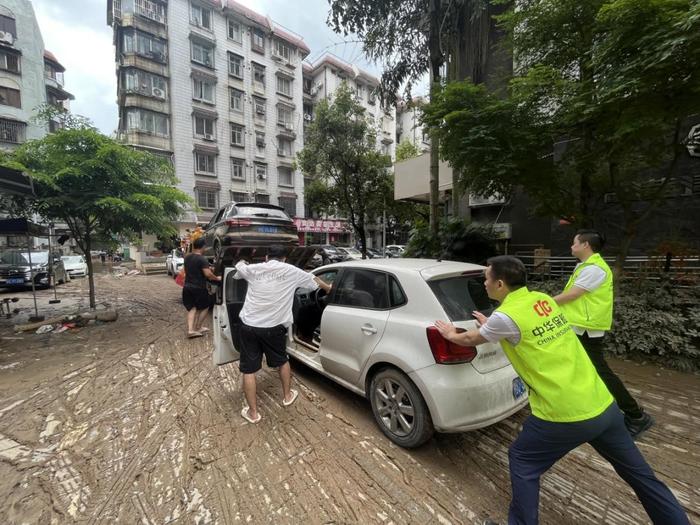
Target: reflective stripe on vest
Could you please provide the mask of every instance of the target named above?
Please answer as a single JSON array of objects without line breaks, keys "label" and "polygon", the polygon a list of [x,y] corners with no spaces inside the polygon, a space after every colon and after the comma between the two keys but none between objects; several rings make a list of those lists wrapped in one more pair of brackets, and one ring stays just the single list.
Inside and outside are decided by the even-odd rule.
[{"label": "reflective stripe on vest", "polygon": [[530,291],[525,286],[509,294],[496,310],[505,314],[517,325],[522,337],[516,346],[503,339],[501,344],[514,368],[529,388],[529,396],[532,413],[542,419],[555,422],[570,422],[586,420],[597,416],[611,405],[613,398],[599,376],[584,349],[555,301],[546,294]]},{"label": "reflective stripe on vest", "polygon": [[570,303],[562,305],[562,309],[571,325],[585,329],[607,331],[611,329],[613,316],[613,279],[611,270],[600,254],[595,253],[577,267],[571,276],[564,289],[565,292],[572,288],[583,269],[588,266],[597,266],[605,272],[606,277],[602,284],[594,290],[585,293]]}]

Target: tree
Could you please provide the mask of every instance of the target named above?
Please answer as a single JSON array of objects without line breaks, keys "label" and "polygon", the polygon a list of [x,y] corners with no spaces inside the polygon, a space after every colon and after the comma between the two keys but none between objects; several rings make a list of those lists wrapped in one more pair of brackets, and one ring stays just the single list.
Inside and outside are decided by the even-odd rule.
[{"label": "tree", "polygon": [[366,220],[378,217],[381,212],[384,201],[388,198],[387,192],[389,177],[388,169],[391,165],[391,158],[376,151],[376,135],[366,119],[364,107],[356,101],[348,86],[344,84],[336,91],[333,103],[324,100],[319,104],[314,121],[308,126],[304,149],[298,153],[297,162],[302,171],[314,180],[305,190],[306,201],[314,208],[329,213],[339,213],[347,216],[356,235],[360,240],[361,251],[366,257]]},{"label": "tree", "polygon": [[396,161],[398,162],[412,158],[417,157],[421,155],[421,151],[411,142],[408,139],[404,139],[397,145],[396,150]]},{"label": "tree", "polygon": [[33,210],[46,219],[64,222],[68,227],[76,243],[85,256],[89,272],[90,307],[95,308],[95,294],[92,263],[90,252],[95,238],[121,236],[134,237],[142,233],[175,234],[173,223],[179,216],[184,206],[192,201],[188,196],[174,187],[177,181],[168,162],[149,153],[129,148],[101,134],[83,121],[71,128],[61,129],[41,139],[25,143],[14,154],[14,161],[30,174],[34,180],[37,197],[30,205]]},{"label": "tree", "polygon": [[[618,271],[640,224],[660,203],[667,185],[674,177],[683,146],[679,133],[683,120],[700,110],[700,53],[698,47],[700,28],[700,6],[688,0],[595,0],[591,2],[529,0],[499,18],[509,36],[518,70],[510,83],[507,98],[501,101],[488,94],[482,86],[466,83],[448,86],[425,110],[427,124],[438,128],[435,134],[440,138],[443,156],[463,174],[460,183],[484,194],[508,190],[520,183],[542,211],[569,219],[578,226],[596,226],[604,194],[614,193],[622,213],[622,241],[618,256]],[[661,180],[648,181],[651,170],[661,174]]]}]

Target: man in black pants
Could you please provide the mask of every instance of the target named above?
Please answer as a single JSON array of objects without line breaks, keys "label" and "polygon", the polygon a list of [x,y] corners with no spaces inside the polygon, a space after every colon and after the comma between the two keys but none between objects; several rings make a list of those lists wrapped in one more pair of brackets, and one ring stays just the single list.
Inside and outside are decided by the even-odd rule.
[{"label": "man in black pants", "polygon": [[193,241],[193,251],[184,258],[185,280],[182,295],[183,304],[187,310],[187,334],[189,338],[200,337],[209,329],[202,326],[206,319],[212,303],[207,288],[207,280],[221,282],[221,276],[216,276],[210,268],[208,260],[202,254],[207,242],[201,237]]},{"label": "man in black pants", "polygon": [[591,360],[601,378],[625,415],[625,424],[633,438],[652,427],[654,422],[652,417],[646,414],[606,362],[604,352],[604,333],[611,328],[613,307],[613,281],[611,269],[599,254],[603,244],[603,240],[599,232],[592,230],[580,230],[575,236],[571,249],[572,253],[580,262],[576,267],[563,292],[553,298],[560,306]]},{"label": "man in black pants", "polygon": [[291,389],[291,370],[286,349],[287,329],[293,322],[292,308],[294,295],[297,288],[316,289],[321,286],[328,293],[331,287],[322,280],[292,265],[286,263],[286,249],[281,246],[271,246],[264,263],[248,265],[245,261],[239,261],[236,265],[235,279],[245,279],[248,284],[245,300],[240,316],[242,323],[241,331],[240,368],[243,378],[243,389],[248,406],[242,409],[241,416],[251,423],[258,423],[261,418],[257,405],[255,373],[260,370],[264,353],[268,367],[278,369],[283,391],[282,405],[289,406],[294,402],[298,395],[296,390]]}]

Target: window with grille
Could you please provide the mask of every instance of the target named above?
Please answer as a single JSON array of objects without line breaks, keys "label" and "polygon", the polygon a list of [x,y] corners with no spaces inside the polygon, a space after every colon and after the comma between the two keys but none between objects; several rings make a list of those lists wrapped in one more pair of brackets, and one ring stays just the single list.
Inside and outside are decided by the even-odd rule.
[{"label": "window with grille", "polygon": [[282,76],[277,76],[277,92],[290,97],[292,96],[292,80],[286,77]]},{"label": "window with grille", "polygon": [[243,57],[233,53],[229,52],[228,55],[228,70],[230,75],[243,80]]},{"label": "window with grille", "polygon": [[21,108],[21,96],[19,90],[2,86],[4,87],[0,87],[0,105],[13,106],[11,107]]},{"label": "window with grille", "polygon": [[244,147],[244,126],[232,123],[230,124],[231,138],[231,145],[237,146]]},{"label": "window with grille", "polygon": [[195,135],[200,137],[209,138],[214,138],[214,119],[198,115],[195,115],[194,119],[195,121]]},{"label": "window with grille", "polygon": [[256,178],[259,180],[266,180],[267,176],[267,166],[263,164],[255,164],[255,168]]},{"label": "window with grille", "polygon": [[255,202],[258,203],[269,204],[270,202],[270,196],[267,194],[263,194],[257,193],[259,194],[255,194]]},{"label": "window with grille", "polygon": [[218,199],[219,193],[217,190],[206,188],[196,188],[196,192],[197,202],[198,206],[203,209],[218,209]]},{"label": "window with grille", "polygon": [[166,23],[166,19],[165,6],[151,0],[135,0],[135,10],[136,14],[143,16],[151,20],[164,24]]},{"label": "window with grille", "polygon": [[126,31],[123,36],[122,44],[124,53],[136,53],[157,61],[162,63],[166,63],[166,46],[165,42],[150,35],[137,31]]},{"label": "window with grille", "polygon": [[131,108],[127,110],[126,119],[127,130],[132,131],[137,131],[165,137],[169,137],[169,126],[168,117],[162,114],[146,110],[135,108]]},{"label": "window with grille", "polygon": [[212,104],[214,103],[214,84],[213,82],[197,78],[193,78],[193,99],[195,100]]},{"label": "window with grille", "polygon": [[263,87],[264,90],[265,82],[265,67],[261,65],[256,63],[252,63],[253,77],[254,82]]},{"label": "window with grille", "polygon": [[241,25],[238,21],[232,19],[228,19],[228,38],[238,43],[242,43],[242,39],[243,29]]},{"label": "window with grille", "polygon": [[255,132],[256,142],[256,156],[265,156],[265,133],[261,132]]},{"label": "window with grille", "polygon": [[278,201],[280,207],[282,207],[289,217],[296,217],[296,203],[297,199],[294,197],[279,197]]},{"label": "window with grille", "polygon": [[236,192],[232,191],[231,194],[231,200],[236,203],[243,202],[248,202],[249,200],[248,194],[244,192]]},{"label": "window with grille", "polygon": [[17,37],[16,22],[14,18],[4,15],[0,15],[0,30],[6,33],[10,33],[16,40]]},{"label": "window with grille", "polygon": [[0,50],[0,69],[11,72],[16,73],[20,73],[20,60],[19,55],[12,53]]},{"label": "window with grille", "polygon": [[265,48],[265,39],[264,32],[260,29],[254,28],[251,33],[251,43],[253,51],[264,52]]},{"label": "window with grille", "polygon": [[244,180],[245,178],[245,163],[243,159],[231,158],[231,171],[233,179]]},{"label": "window with grille", "polygon": [[278,155],[286,157],[292,157],[292,141],[284,138],[278,138]]},{"label": "window with grille", "polygon": [[212,14],[211,10],[195,4],[192,4],[191,9],[191,21],[195,26],[200,27],[211,30],[212,28]]},{"label": "window with grille", "polygon": [[191,44],[191,60],[194,62],[204,66],[214,68],[214,52],[213,47],[197,42],[193,41]]},{"label": "window with grille", "polygon": [[293,119],[293,110],[285,106],[278,106],[277,111],[277,123],[287,128],[291,128]]},{"label": "window with grille", "polygon": [[201,152],[195,152],[195,171],[198,173],[203,173],[211,175],[215,175],[215,155],[213,154]]},{"label": "window with grille", "polygon": [[254,112],[256,117],[264,117],[266,113],[266,102],[263,98],[253,97]]},{"label": "window with grille", "polygon": [[244,110],[243,102],[244,92],[234,88],[229,88],[230,96],[230,109],[239,112],[243,112]]},{"label": "window with grille", "polygon": [[0,142],[19,144],[24,142],[26,138],[26,123],[5,119],[0,119]]},{"label": "window with grille", "polygon": [[151,96],[162,99],[166,99],[166,82],[165,78],[137,69],[129,69],[124,72],[123,81],[123,86],[126,91],[132,93],[137,93],[146,96]]},{"label": "window with grille", "polygon": [[291,168],[283,167],[278,167],[278,184],[281,186],[293,186],[293,174]]}]

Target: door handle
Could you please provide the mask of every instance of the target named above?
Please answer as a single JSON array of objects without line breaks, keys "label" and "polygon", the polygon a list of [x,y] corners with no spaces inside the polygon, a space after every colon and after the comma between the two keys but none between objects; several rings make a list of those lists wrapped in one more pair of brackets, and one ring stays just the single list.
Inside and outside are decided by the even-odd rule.
[{"label": "door handle", "polygon": [[375,334],[377,333],[377,329],[368,324],[366,324],[361,327],[361,331],[366,334],[368,335]]}]

